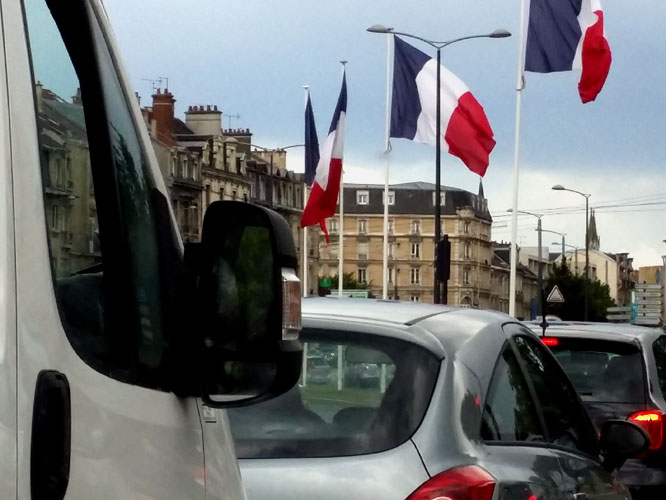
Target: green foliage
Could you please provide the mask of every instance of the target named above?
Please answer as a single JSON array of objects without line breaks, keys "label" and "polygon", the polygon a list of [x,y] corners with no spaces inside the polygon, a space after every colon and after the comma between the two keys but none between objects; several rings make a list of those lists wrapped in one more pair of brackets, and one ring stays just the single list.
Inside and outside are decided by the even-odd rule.
[{"label": "green foliage", "polygon": [[[363,283],[359,282],[355,277],[353,272],[343,274],[343,289],[363,289],[363,290],[371,288],[371,283]],[[320,276],[320,279],[325,278],[331,278],[331,290],[337,290],[338,286],[339,279],[339,275],[337,274],[331,276]]]},{"label": "green foliage", "polygon": [[[544,303],[546,310],[546,314],[553,314],[564,320],[584,320],[585,298],[585,279],[583,275],[577,276],[572,273],[565,259],[562,263],[554,265],[552,273],[545,284],[544,295]],[[609,286],[596,280],[588,280],[589,294],[589,312],[588,317],[589,321],[606,321],[606,308],[615,306],[615,302],[611,299]],[[546,303],[545,299],[556,284],[559,288],[566,302],[559,304]]]}]

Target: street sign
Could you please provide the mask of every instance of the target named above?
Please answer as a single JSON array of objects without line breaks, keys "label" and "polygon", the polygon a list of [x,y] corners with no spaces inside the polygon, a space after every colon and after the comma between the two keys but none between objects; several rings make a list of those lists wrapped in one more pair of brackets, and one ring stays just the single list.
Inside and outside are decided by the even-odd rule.
[{"label": "street sign", "polygon": [[320,278],[319,283],[321,288],[330,288],[331,286],[331,279],[329,278]]},{"label": "street sign", "polygon": [[547,298],[547,302],[552,303],[562,303],[564,302],[564,298],[562,294],[557,285],[555,285],[551,291]]},{"label": "street sign", "polygon": [[609,314],[606,316],[607,320],[612,321],[628,321],[632,318],[630,313],[627,314]]},{"label": "street sign", "polygon": [[661,290],[662,286],[659,284],[635,284],[635,289],[639,291],[642,290]]},{"label": "street sign", "polygon": [[356,289],[343,289],[342,292],[342,297],[350,298],[354,298],[367,299],[369,295],[369,291],[368,290]]},{"label": "street sign", "polygon": [[634,322],[634,324],[638,325],[651,326],[655,326],[659,325],[659,320],[654,318],[650,318],[646,319],[636,318]]},{"label": "street sign", "polygon": [[631,306],[625,306],[623,307],[608,307],[607,309],[607,313],[630,313],[632,309]]}]

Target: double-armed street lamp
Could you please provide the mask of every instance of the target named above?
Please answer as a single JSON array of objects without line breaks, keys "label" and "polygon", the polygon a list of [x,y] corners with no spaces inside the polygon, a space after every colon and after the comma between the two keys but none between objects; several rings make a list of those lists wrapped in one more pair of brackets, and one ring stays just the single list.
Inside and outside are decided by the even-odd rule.
[{"label": "double-armed street lamp", "polygon": [[591,195],[576,190],[570,189],[558,184],[552,187],[552,190],[561,191],[568,191],[584,196],[586,209],[585,210],[585,270],[584,293],[584,320],[588,322],[589,310],[589,283],[588,285],[589,277],[589,199]]},{"label": "double-armed street lamp", "polygon": [[[391,35],[399,35],[421,41],[436,49],[437,64],[436,105],[436,149],[435,172],[435,225],[434,246],[436,254],[441,237],[441,124],[441,97],[440,93],[441,83],[441,49],[458,42],[471,39],[482,38],[503,38],[510,37],[511,33],[504,29],[497,29],[487,34],[471,35],[445,41],[435,41],[405,32],[400,32],[382,25],[375,24],[367,28],[367,32]],[[434,278],[434,303],[446,302],[446,297],[441,295],[441,285],[437,277],[437,255],[435,255]]]},{"label": "double-armed street lamp", "polygon": [[[532,216],[537,218],[537,226],[536,230],[538,233],[538,265],[537,269],[538,281],[538,287],[539,291],[538,296],[538,316],[546,317],[543,313],[543,274],[542,243],[542,220],[543,215],[521,210],[517,210],[516,213]],[[508,209],[507,212],[512,213],[513,209]]]}]

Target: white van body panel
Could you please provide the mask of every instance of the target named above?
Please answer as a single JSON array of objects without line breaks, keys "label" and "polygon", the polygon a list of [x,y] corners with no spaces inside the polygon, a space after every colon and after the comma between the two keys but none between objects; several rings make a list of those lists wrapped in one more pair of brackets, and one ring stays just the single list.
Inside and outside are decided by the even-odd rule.
[{"label": "white van body panel", "polygon": [[7,499],[16,498],[16,474],[17,458],[16,439],[17,435],[16,406],[16,306],[15,295],[16,291],[14,245],[14,219],[9,130],[9,118],[5,68],[6,68],[5,52],[0,49],[0,448],[2,455],[0,462],[0,498]]},{"label": "white van body panel", "polygon": [[[72,433],[70,480],[65,499],[80,500],[146,500],[245,499],[225,413],[218,411],[216,422],[202,422],[200,405],[195,398],[178,398],[174,394],[122,383],[105,376],[84,363],[71,346],[62,325],[55,297],[48,242],[33,87],[22,8],[20,0],[2,0],[2,25],[7,55],[7,90],[4,78],[0,78],[0,265],[0,442],[4,454],[0,464],[0,498],[30,500],[30,453],[35,383],[39,372],[44,369],[57,370],[67,375],[71,389]],[[147,159],[159,190],[166,191],[146,132],[135,99],[127,99]],[[98,1],[92,0],[93,10],[98,14],[103,11]],[[109,35],[106,17],[101,15],[102,29]],[[120,74],[125,93],[129,94],[127,78]],[[204,428],[211,440],[204,451]],[[18,455],[17,460],[10,460],[13,448]],[[16,229],[12,226],[12,199]],[[15,256],[12,243],[14,237],[16,241]]]}]

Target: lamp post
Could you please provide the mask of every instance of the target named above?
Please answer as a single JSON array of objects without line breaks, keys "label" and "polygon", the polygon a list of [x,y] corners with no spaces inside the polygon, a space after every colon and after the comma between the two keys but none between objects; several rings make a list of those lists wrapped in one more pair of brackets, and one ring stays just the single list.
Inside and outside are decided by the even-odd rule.
[{"label": "lamp post", "polygon": [[[543,313],[543,270],[542,247],[542,215],[526,211],[518,210],[515,213],[532,216],[537,218],[538,246],[538,266],[537,270],[538,280],[538,287],[539,291],[538,296],[538,307],[537,316],[546,317]],[[508,209],[507,212],[512,213],[513,209]]]},{"label": "lamp post", "polygon": [[[578,253],[579,247],[577,246],[571,245],[564,243],[563,242],[564,247],[574,249],[575,253],[574,255],[575,263],[575,275],[578,275]],[[553,242],[552,245],[558,245],[561,243],[557,242]]]},{"label": "lamp post", "polygon": [[576,190],[570,189],[558,184],[552,187],[553,190],[560,191],[569,191],[580,195],[585,198],[586,212],[585,219],[585,270],[584,293],[584,320],[588,322],[589,310],[589,249],[589,199],[591,195]]},{"label": "lamp post", "polygon": [[[419,40],[427,44],[436,49],[437,59],[436,109],[436,147],[435,170],[435,230],[434,243],[435,253],[441,237],[441,97],[440,93],[441,81],[441,49],[458,42],[471,39],[480,38],[505,38],[511,36],[511,33],[503,29],[497,29],[491,33],[487,34],[475,35],[467,36],[441,42],[426,39],[419,36],[403,32],[399,32],[381,25],[375,24],[368,28],[367,31],[372,33],[389,34],[399,35]],[[434,303],[442,303],[441,290],[441,285],[437,278],[437,257],[435,254],[434,281]],[[444,297],[444,303],[446,303],[446,297]]]}]

